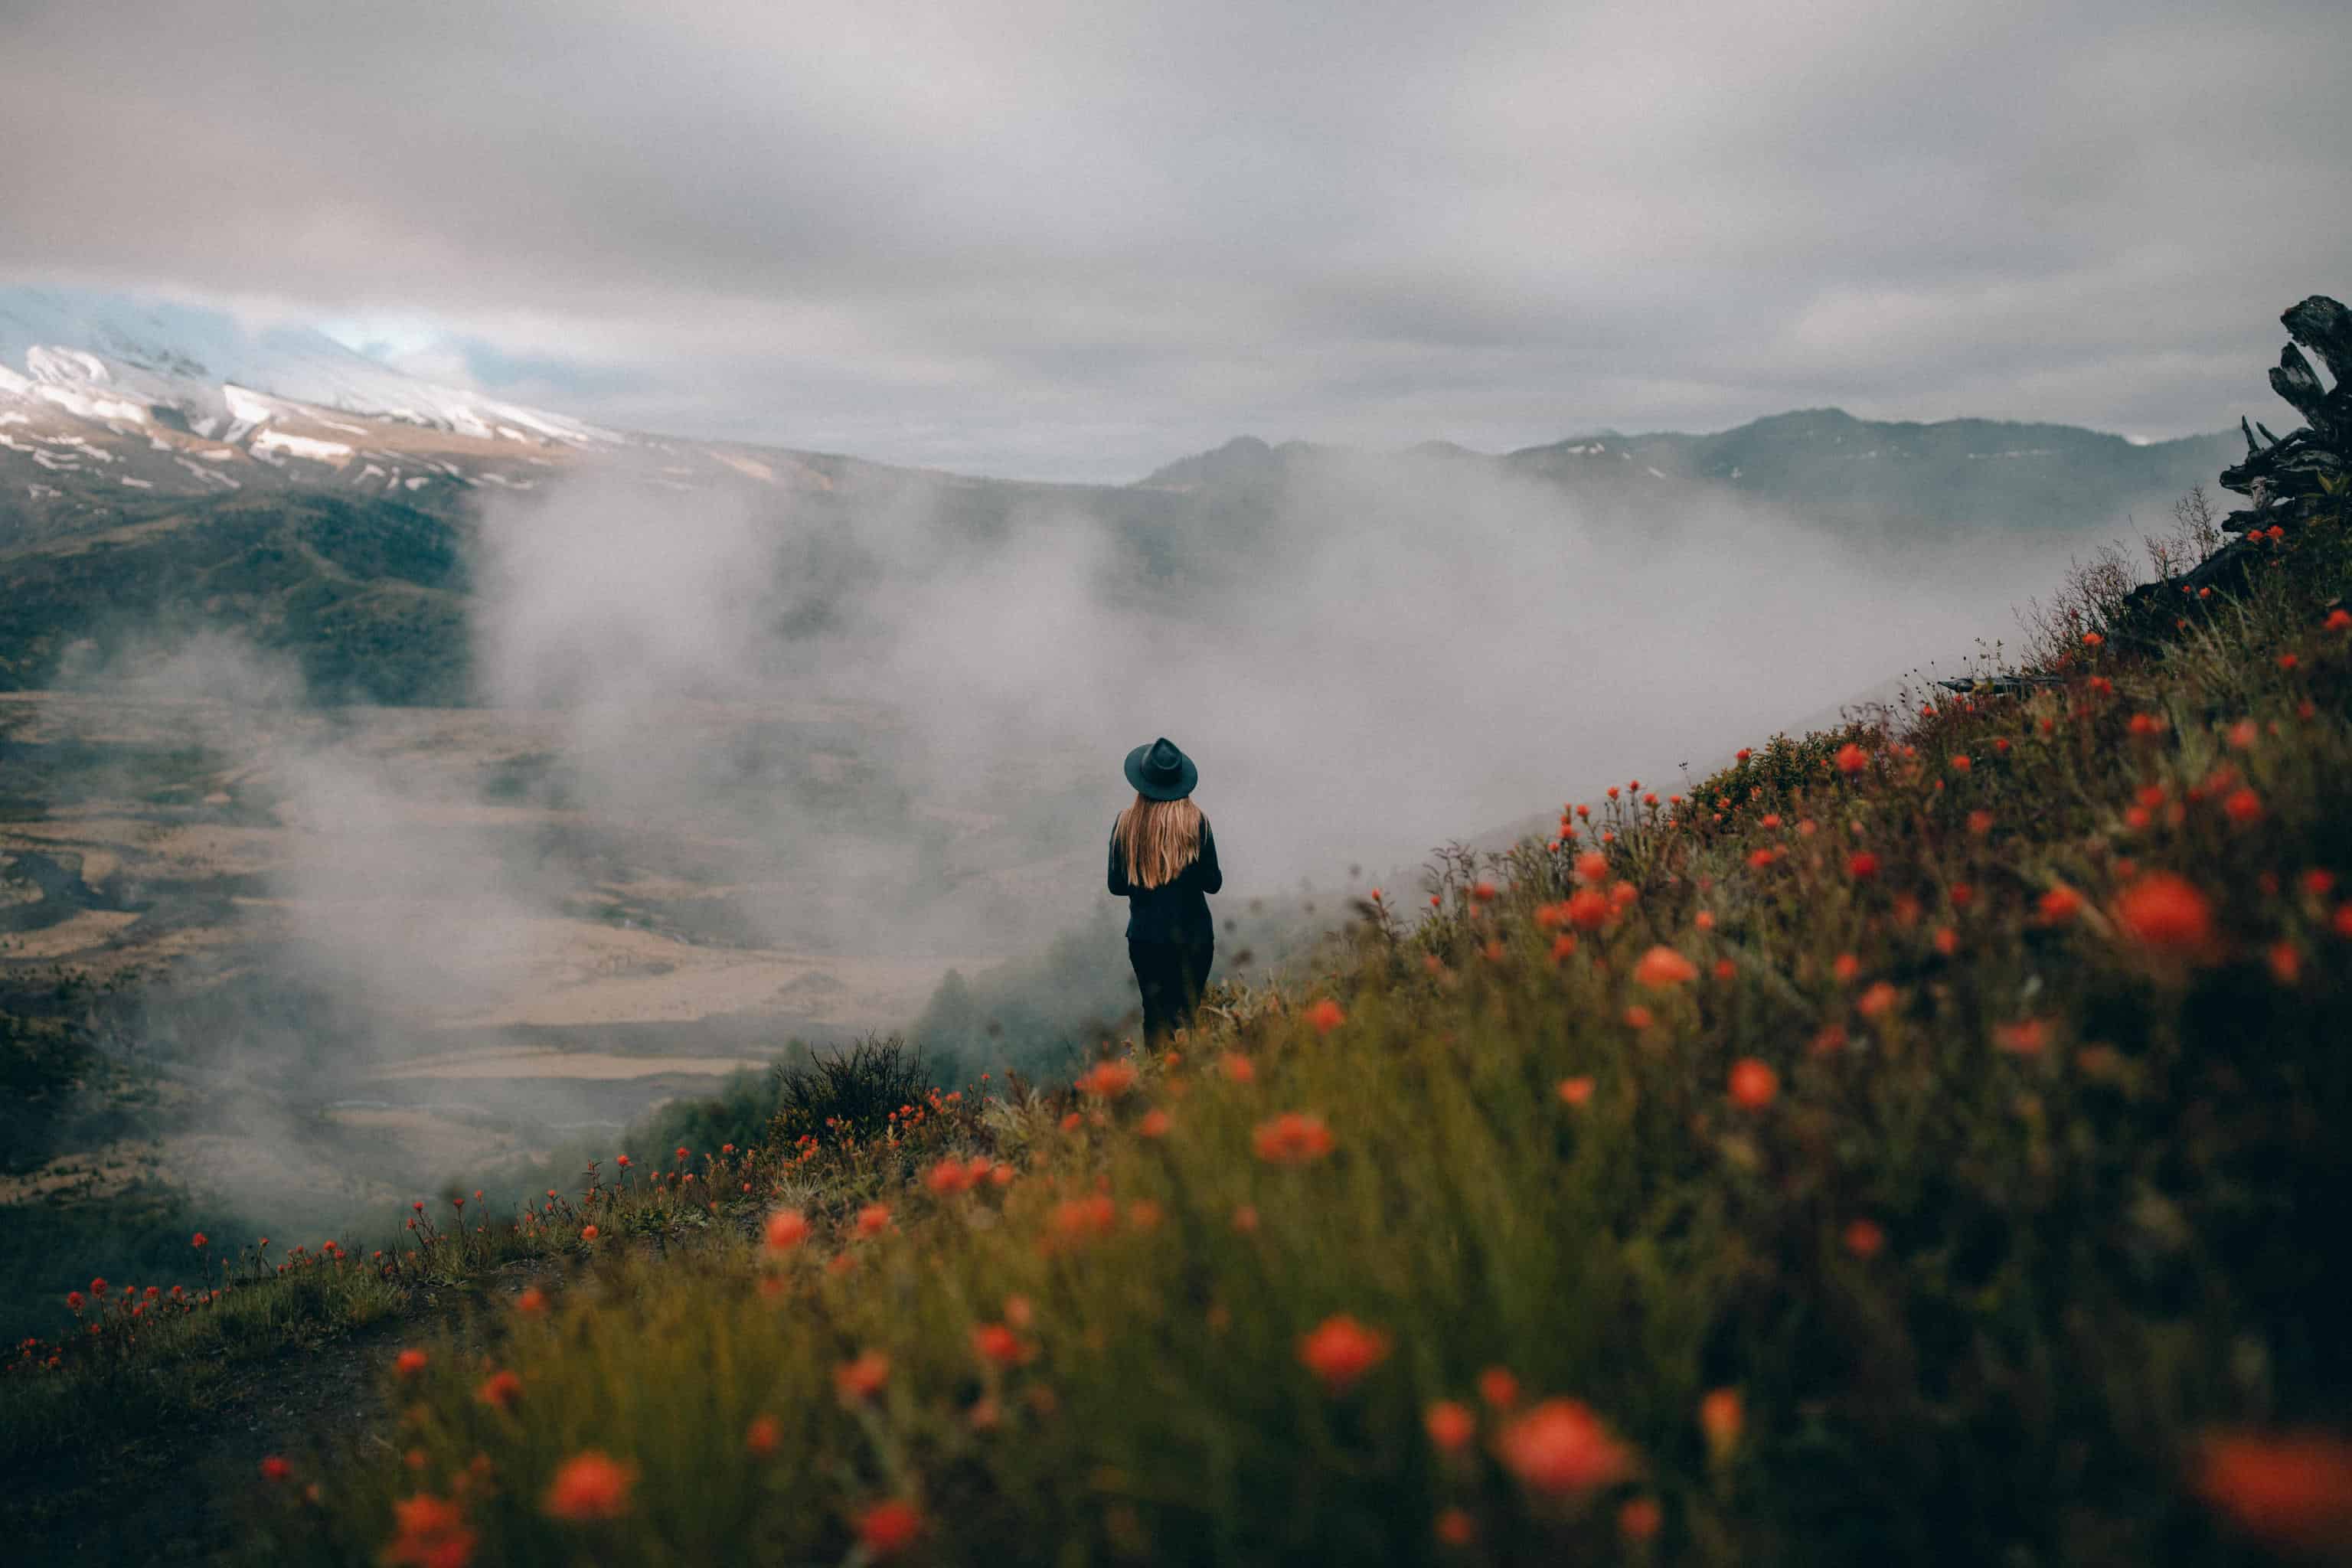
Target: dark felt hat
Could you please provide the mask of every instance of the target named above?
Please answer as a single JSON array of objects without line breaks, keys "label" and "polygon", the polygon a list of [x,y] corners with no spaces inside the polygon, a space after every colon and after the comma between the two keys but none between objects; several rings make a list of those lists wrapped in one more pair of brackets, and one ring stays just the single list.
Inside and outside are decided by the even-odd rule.
[{"label": "dark felt hat", "polygon": [[1124,766],[1125,776],[1141,796],[1153,800],[1175,800],[1190,795],[1197,783],[1196,764],[1164,736],[1147,745],[1138,746],[1126,756]]}]

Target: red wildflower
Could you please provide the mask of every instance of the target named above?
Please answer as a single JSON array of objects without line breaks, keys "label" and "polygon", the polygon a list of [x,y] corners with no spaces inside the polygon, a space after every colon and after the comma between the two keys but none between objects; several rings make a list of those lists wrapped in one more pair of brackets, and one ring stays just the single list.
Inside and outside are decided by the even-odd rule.
[{"label": "red wildflower", "polygon": [[1572,932],[1559,932],[1554,939],[1550,951],[1550,958],[1557,963],[1573,955],[1578,951],[1578,939]]},{"label": "red wildflower", "polygon": [[630,1493],[638,1476],[635,1467],[619,1463],[599,1450],[586,1450],[563,1462],[542,1498],[542,1510],[552,1517],[575,1522],[590,1522],[620,1518],[628,1511]]},{"label": "red wildflower", "polygon": [[288,1480],[292,1476],[292,1468],[289,1462],[280,1456],[272,1455],[264,1458],[259,1464],[259,1471],[264,1479],[275,1483]]},{"label": "red wildflower", "polygon": [[1626,1008],[1622,1017],[1627,1026],[1635,1029],[1647,1029],[1654,1024],[1654,1016],[1648,1007],[1635,1004]]},{"label": "red wildflower", "polygon": [[2259,796],[2251,788],[2240,787],[2226,797],[2223,803],[2223,811],[2234,822],[2245,824],[2259,820],[2263,814],[2263,805]]},{"label": "red wildflower", "polygon": [[1298,1355],[1302,1363],[1321,1381],[1331,1394],[1343,1393],[1388,1357],[1391,1347],[1391,1335],[1368,1327],[1348,1314],[1339,1314],[1328,1318],[1298,1342]]},{"label": "red wildflower", "polygon": [[790,1251],[805,1241],[811,1231],[810,1222],[799,1210],[779,1210],[769,1215],[764,1227],[764,1243],[769,1251],[779,1254]]},{"label": "red wildflower", "polygon": [[1442,1452],[1452,1453],[1461,1450],[1475,1436],[1475,1418],[1470,1408],[1459,1402],[1448,1400],[1435,1402],[1429,1405],[1424,1415],[1424,1426],[1433,1445]]},{"label": "red wildflower", "polygon": [[1588,884],[1598,884],[1606,880],[1609,874],[1609,863],[1606,857],[1597,852],[1588,852],[1579,857],[1575,865],[1575,874],[1580,880]]},{"label": "red wildflower", "polygon": [[538,1286],[528,1287],[518,1295],[515,1303],[517,1310],[528,1316],[537,1316],[544,1313],[550,1306],[549,1297]]},{"label": "red wildflower", "polygon": [[1833,975],[1841,984],[1849,983],[1856,977],[1860,966],[1858,957],[1851,952],[1841,952],[1833,959],[1832,966]]},{"label": "red wildflower", "polygon": [[1646,1494],[1631,1498],[1621,1506],[1617,1518],[1619,1532],[1626,1541],[1637,1543],[1646,1542],[1655,1537],[1663,1525],[1663,1510],[1656,1499]]},{"label": "red wildflower", "polygon": [[1767,1064],[1752,1057],[1742,1058],[1734,1064],[1728,1078],[1727,1091],[1734,1103],[1747,1110],[1759,1110],[1770,1103],[1777,1095],[1779,1085],[1778,1074]]},{"label": "red wildflower", "polygon": [[1320,1117],[1290,1110],[1257,1126],[1254,1134],[1254,1145],[1258,1157],[1272,1163],[1306,1164],[1331,1153],[1335,1141]]},{"label": "red wildflower", "polygon": [[201,1250],[208,1245],[208,1238],[203,1231],[197,1231],[193,1235],[192,1245],[194,1248]]},{"label": "red wildflower", "polygon": [[593,1242],[597,1238],[600,1233],[598,1226],[592,1223],[583,1226],[581,1237],[583,1240]]},{"label": "red wildflower", "polygon": [[926,1523],[918,1505],[906,1500],[891,1499],[873,1504],[858,1515],[855,1528],[861,1545],[876,1558],[889,1558],[905,1551],[919,1540]]},{"label": "red wildflower", "polygon": [[2047,924],[2057,925],[2070,922],[2080,911],[2083,906],[2081,895],[2065,884],[2056,884],[2045,892],[2037,902],[2042,920]]},{"label": "red wildflower", "polygon": [[1520,1390],[1518,1380],[1508,1369],[1501,1366],[1491,1366],[1480,1371],[1476,1382],[1481,1399],[1491,1408],[1500,1412],[1507,1411],[1517,1405]]},{"label": "red wildflower", "polygon": [[1497,1439],[1498,1458],[1524,1486],[1550,1494],[1586,1492],[1616,1483],[1630,1475],[1633,1465],[1631,1454],[1588,1406],[1573,1399],[1557,1398],[1544,1401],[1507,1426]]},{"label": "red wildflower", "polygon": [[2330,631],[2340,631],[2352,630],[2352,612],[2340,607],[2331,611],[2324,623],[2324,629]]},{"label": "red wildflower", "polygon": [[482,1403],[502,1411],[510,1411],[521,1397],[523,1386],[520,1376],[510,1370],[502,1369],[493,1373],[477,1388],[477,1398]]},{"label": "red wildflower", "polygon": [[2004,1051],[2025,1056],[2038,1055],[2044,1047],[2047,1031],[2045,1023],[2039,1019],[2028,1018],[2011,1023],[2005,1023],[1995,1026],[1996,1047]]},{"label": "red wildflower", "polygon": [[1474,901],[1483,903],[1493,901],[1498,895],[1498,890],[1493,881],[1482,879],[1473,883],[1469,889],[1469,895]]},{"label": "red wildflower", "polygon": [[1612,907],[1606,895],[1592,888],[1583,888],[1574,892],[1566,900],[1568,922],[1582,930],[1596,931],[1607,923],[1612,915]]},{"label": "red wildflower", "polygon": [[476,1533],[466,1527],[457,1503],[425,1493],[394,1501],[394,1536],[385,1548],[380,1560],[392,1568],[463,1568],[471,1561],[477,1542]]},{"label": "red wildflower", "polygon": [[1865,1217],[1857,1217],[1844,1227],[1842,1238],[1846,1250],[1855,1258],[1865,1260],[1874,1257],[1885,1247],[1885,1237],[1883,1229],[1876,1222]]},{"label": "red wildflower", "polygon": [[1868,987],[1857,1000],[1856,1008],[1863,1016],[1874,1018],[1890,1010],[1899,1000],[1899,992],[1891,983],[1880,981]]},{"label": "red wildflower", "polygon": [[887,1384],[890,1369],[889,1359],[880,1352],[869,1350],[835,1368],[834,1380],[837,1394],[846,1404],[873,1398]]},{"label": "red wildflower", "polygon": [[1143,1115],[1137,1123],[1136,1130],[1140,1136],[1152,1139],[1164,1138],[1171,1125],[1171,1120],[1165,1109],[1154,1108]]},{"label": "red wildflower", "polygon": [[1848,742],[1839,750],[1834,758],[1834,764],[1840,772],[1848,775],[1857,774],[1868,766],[1868,753],[1858,744]]},{"label": "red wildflower", "polygon": [[891,1213],[887,1205],[877,1203],[865,1205],[858,1210],[854,1222],[856,1235],[862,1238],[877,1237],[890,1227]]},{"label": "red wildflower", "polygon": [[1588,1075],[1563,1079],[1558,1086],[1558,1093],[1563,1102],[1572,1107],[1581,1107],[1589,1103],[1594,1093],[1595,1080]]},{"label": "red wildflower", "polygon": [[1134,1067],[1123,1062],[1103,1061],[1076,1079],[1074,1086],[1082,1092],[1113,1100],[1123,1094],[1133,1085],[1137,1075]]},{"label": "red wildflower", "polygon": [[1219,1058],[1219,1069],[1228,1080],[1237,1084],[1248,1084],[1255,1082],[1255,1071],[1252,1059],[1245,1055],[1236,1052],[1227,1052]]},{"label": "red wildflower", "polygon": [[772,1453],[780,1444],[782,1434],[781,1425],[773,1415],[764,1414],[755,1417],[748,1426],[745,1441],[746,1450],[755,1457],[763,1458]]},{"label": "red wildflower", "polygon": [[1948,760],[1949,765],[1953,771],[1964,773],[1970,771],[1972,767],[1972,759],[1966,754],[1954,754]]},{"label": "red wildflower", "polygon": [[1652,947],[1636,962],[1633,973],[1635,982],[1646,987],[1658,990],[1671,989],[1697,977],[1697,969],[1688,959],[1669,946],[1659,944]]},{"label": "red wildflower", "polygon": [[401,1351],[394,1359],[394,1364],[396,1373],[403,1378],[412,1378],[421,1373],[428,1363],[427,1354],[423,1349],[408,1348]]},{"label": "red wildflower", "polygon": [[2170,954],[2188,955],[2204,952],[2213,940],[2213,917],[2210,900],[2189,880],[2170,872],[2152,872],[2127,886],[2118,897],[2116,911],[2117,924],[2145,945]]},{"label": "red wildflower", "polygon": [[2352,1537],[2352,1443],[2332,1434],[2315,1432],[2276,1434],[2220,1431],[2205,1437],[2196,1457],[2191,1483],[2200,1495],[2241,1531],[2273,1546],[2304,1552],[2336,1551]]},{"label": "red wildflower", "polygon": [[1320,1034],[1327,1035],[1345,1021],[1344,1012],[1336,1002],[1328,998],[1322,998],[1311,1005],[1304,1014],[1306,1020]]},{"label": "red wildflower", "polygon": [[1433,1528],[1437,1540],[1444,1545],[1460,1547],[1471,1544],[1476,1538],[1476,1522],[1467,1511],[1458,1507],[1449,1507],[1441,1510],[1435,1518]]},{"label": "red wildflower", "polygon": [[[926,1184],[932,1193],[944,1196],[951,1196],[969,1191],[973,1180],[971,1171],[961,1159],[950,1157],[937,1162],[929,1168],[925,1176]],[[1083,1078],[1078,1087],[1085,1088]]]},{"label": "red wildflower", "polygon": [[1014,1365],[1028,1360],[1031,1352],[1013,1330],[1003,1323],[986,1323],[975,1327],[971,1335],[975,1352],[982,1359],[1002,1365]]}]

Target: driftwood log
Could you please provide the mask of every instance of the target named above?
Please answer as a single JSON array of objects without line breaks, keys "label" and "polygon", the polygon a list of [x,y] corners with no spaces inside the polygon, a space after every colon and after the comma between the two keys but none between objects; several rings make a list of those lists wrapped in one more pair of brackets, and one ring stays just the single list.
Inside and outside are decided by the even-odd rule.
[{"label": "driftwood log", "polygon": [[[2241,427],[2248,447],[2246,458],[2220,474],[2221,487],[2250,498],[2251,507],[2230,513],[2221,523],[2226,531],[2244,533],[2278,525],[2292,527],[2334,509],[2337,502],[2326,493],[2326,485],[2341,483],[2352,464],[2352,311],[2336,300],[2315,294],[2286,310],[2280,319],[2292,339],[2268,376],[2273,389],[2302,415],[2306,425],[2282,438],[2242,416]],[[2297,344],[2315,352],[2336,384],[2327,389]]]}]

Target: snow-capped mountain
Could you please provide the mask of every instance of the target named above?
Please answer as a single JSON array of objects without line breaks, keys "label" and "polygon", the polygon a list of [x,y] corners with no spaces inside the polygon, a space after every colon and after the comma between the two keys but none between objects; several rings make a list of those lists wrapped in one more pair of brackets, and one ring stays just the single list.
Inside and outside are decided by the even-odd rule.
[{"label": "snow-capped mountain", "polygon": [[131,424],[163,423],[209,437],[235,440],[237,426],[258,426],[300,408],[354,415],[479,438],[588,445],[617,438],[583,422],[420,380],[352,351],[313,330],[292,325],[249,326],[227,313],[183,304],[142,301],[82,290],[0,288],[0,396],[40,400],[84,419]]},{"label": "snow-capped mountain", "polygon": [[0,287],[0,542],[132,521],[141,498],[225,494],[240,489],[332,489],[429,503],[474,489],[535,489],[551,469],[584,458],[664,464],[667,445],[410,375],[299,325],[252,325],[221,310],[74,289]]}]

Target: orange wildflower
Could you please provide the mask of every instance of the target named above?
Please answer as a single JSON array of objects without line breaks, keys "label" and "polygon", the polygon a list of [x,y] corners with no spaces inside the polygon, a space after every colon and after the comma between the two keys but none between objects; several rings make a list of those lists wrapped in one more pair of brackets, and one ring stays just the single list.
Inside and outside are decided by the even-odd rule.
[{"label": "orange wildflower", "polygon": [[1744,1404],[1737,1388],[1720,1387],[1708,1392],[1702,1399],[1698,1412],[1698,1420],[1711,1455],[1718,1462],[1727,1459],[1737,1447],[1744,1427]]},{"label": "orange wildflower", "polygon": [[2191,1481],[2198,1494],[2242,1531],[2277,1548],[2306,1552],[2335,1551],[2352,1539],[2352,1443],[2336,1435],[2315,1432],[2274,1434],[2220,1432],[2206,1436],[2196,1456]]},{"label": "orange wildflower", "polygon": [[1874,1018],[1887,1012],[1896,1005],[1900,994],[1896,987],[1885,981],[1880,981],[1866,988],[1856,1003],[1857,1011],[1864,1017]]},{"label": "orange wildflower", "polygon": [[1554,939],[1550,951],[1551,959],[1557,963],[1573,955],[1578,950],[1578,939],[1572,932],[1559,932]]},{"label": "orange wildflower", "polygon": [[872,1505],[857,1515],[856,1531],[862,1546],[876,1558],[892,1558],[913,1545],[921,1535],[925,1522],[921,1510],[911,1501],[891,1498]]},{"label": "orange wildflower", "polygon": [[1849,775],[1859,773],[1868,765],[1868,753],[1859,745],[1850,742],[1841,747],[1834,758],[1835,766],[1843,773]]},{"label": "orange wildflower", "polygon": [[1507,1426],[1497,1438],[1497,1454],[1504,1465],[1528,1488],[1549,1494],[1586,1492],[1613,1484],[1631,1475],[1633,1457],[1589,1407],[1573,1399],[1555,1398],[1542,1402]]},{"label": "orange wildflower", "polygon": [[1875,854],[1866,851],[1858,851],[1849,857],[1847,866],[1849,876],[1857,880],[1868,880],[1875,878],[1879,868],[1879,862]]},{"label": "orange wildflower", "polygon": [[1471,1544],[1476,1538],[1476,1523],[1468,1512],[1458,1507],[1447,1507],[1435,1517],[1433,1529],[1441,1544],[1458,1547]]},{"label": "orange wildflower", "polygon": [[463,1568],[471,1561],[478,1540],[476,1532],[465,1527],[457,1503],[424,1493],[394,1502],[394,1537],[386,1546],[380,1560],[392,1568]]},{"label": "orange wildflower", "polygon": [[764,1227],[764,1243],[769,1251],[777,1254],[789,1252],[803,1244],[811,1233],[811,1225],[803,1214],[797,1210],[780,1210],[769,1215]]},{"label": "orange wildflower", "polygon": [[944,1196],[958,1195],[969,1190],[974,1181],[971,1171],[961,1160],[951,1157],[936,1162],[926,1173],[925,1182],[930,1192]]},{"label": "orange wildflower", "polygon": [[1336,1394],[1345,1392],[1391,1354],[1391,1340],[1386,1332],[1368,1327],[1346,1313],[1331,1316],[1298,1341],[1299,1361],[1325,1384],[1328,1392]]},{"label": "orange wildflower", "polygon": [[1345,1021],[1345,1014],[1337,1002],[1328,998],[1323,998],[1311,1005],[1304,1014],[1306,1020],[1320,1034],[1328,1034]]},{"label": "orange wildflower", "polygon": [[1647,1542],[1655,1537],[1663,1525],[1663,1510],[1656,1499],[1645,1494],[1630,1499],[1622,1505],[1618,1512],[1617,1522],[1621,1537],[1629,1542],[1638,1543]]},{"label": "orange wildflower", "polygon": [[598,1226],[592,1223],[583,1226],[580,1234],[583,1240],[592,1242],[597,1239],[600,1233]]},{"label": "orange wildflower", "polygon": [[1258,1157],[1272,1163],[1305,1164],[1330,1154],[1335,1142],[1320,1117],[1291,1110],[1258,1125],[1254,1133],[1254,1145]]},{"label": "orange wildflower", "polygon": [[400,1352],[394,1359],[394,1365],[396,1373],[404,1379],[414,1378],[424,1371],[428,1363],[428,1354],[422,1349],[409,1348]]},{"label": "orange wildflower", "polygon": [[2226,797],[2223,803],[2224,813],[2235,823],[2247,824],[2260,819],[2264,811],[2259,796],[2251,788],[2240,787]]},{"label": "orange wildflower", "polygon": [[1587,888],[1578,889],[1566,900],[1566,916],[1569,923],[1586,931],[1598,931],[1609,921],[1612,911],[1608,897],[1597,889]]},{"label": "orange wildflower", "polygon": [[1609,873],[1609,862],[1605,856],[1597,852],[1588,852],[1579,857],[1575,864],[1575,873],[1579,880],[1588,884],[1600,884],[1607,879]]},{"label": "orange wildflower", "polygon": [[837,1394],[845,1404],[873,1398],[887,1384],[890,1369],[889,1359],[880,1352],[869,1350],[835,1368],[834,1380]]},{"label": "orange wildflower", "polygon": [[1454,1453],[1465,1447],[1475,1434],[1475,1417],[1467,1406],[1457,1401],[1447,1400],[1432,1403],[1424,1412],[1424,1427],[1433,1445],[1442,1452]]},{"label": "orange wildflower", "polygon": [[1779,1085],[1778,1074],[1767,1064],[1752,1057],[1742,1058],[1734,1064],[1729,1075],[1727,1087],[1729,1096],[1735,1104],[1750,1110],[1759,1110],[1770,1103],[1777,1095]]},{"label": "orange wildflower", "polygon": [[1165,1136],[1171,1127],[1171,1120],[1167,1111],[1160,1108],[1153,1108],[1143,1115],[1138,1121],[1136,1130],[1141,1137],[1158,1139]]},{"label": "orange wildflower", "polygon": [[1490,1407],[1499,1412],[1512,1409],[1517,1403],[1520,1391],[1518,1380],[1508,1369],[1501,1366],[1490,1366],[1481,1371],[1476,1381],[1480,1397]]},{"label": "orange wildflower", "polygon": [[1235,1052],[1227,1052],[1219,1058],[1219,1069],[1229,1081],[1238,1084],[1254,1083],[1256,1075],[1253,1060],[1245,1055]]},{"label": "orange wildflower", "polygon": [[2267,950],[2266,961],[2275,981],[2285,987],[2298,984],[2302,973],[2302,955],[2293,942],[2282,941],[2273,944]]},{"label": "orange wildflower", "polygon": [[1626,1008],[1623,1016],[1628,1026],[1637,1029],[1647,1029],[1654,1024],[1654,1017],[1648,1007],[1639,1005],[1634,1005]]},{"label": "orange wildflower", "polygon": [[1638,984],[1655,990],[1671,989],[1696,978],[1698,972],[1696,965],[1672,947],[1658,943],[1650,948],[1635,963],[1632,975]]},{"label": "orange wildflower", "polygon": [[855,1218],[855,1229],[858,1237],[868,1238],[878,1236],[889,1228],[891,1222],[891,1212],[887,1205],[877,1203],[865,1205],[859,1209]]},{"label": "orange wildflower", "polygon": [[520,1401],[524,1389],[519,1375],[510,1370],[502,1369],[493,1373],[477,1388],[477,1398],[482,1403],[502,1411],[510,1411]]},{"label": "orange wildflower", "polygon": [[1841,984],[1849,983],[1856,977],[1860,968],[1858,957],[1851,952],[1841,952],[1832,962],[1832,973]]},{"label": "orange wildflower", "polygon": [[527,1316],[538,1316],[547,1312],[551,1300],[540,1287],[530,1286],[520,1292],[515,1300],[516,1309]]},{"label": "orange wildflower", "polygon": [[289,1462],[281,1457],[273,1455],[263,1458],[259,1464],[259,1472],[264,1479],[273,1482],[283,1482],[292,1476],[292,1468]]},{"label": "orange wildflower", "polygon": [[2046,1024],[2041,1019],[2028,1018],[2011,1023],[2005,1023],[1995,1026],[1995,1041],[1999,1049],[2011,1053],[2028,1056],[2038,1055],[2044,1047],[2047,1034]]},{"label": "orange wildflower", "polygon": [[1099,1096],[1106,1099],[1114,1099],[1125,1093],[1133,1084],[1137,1076],[1134,1067],[1122,1062],[1106,1061],[1098,1064],[1075,1081],[1075,1087],[1082,1092]]},{"label": "orange wildflower", "polygon": [[1004,1323],[985,1323],[974,1328],[971,1334],[973,1348],[982,1359],[1001,1365],[1018,1364],[1029,1359],[1031,1352],[1014,1331]]},{"label": "orange wildflower", "polygon": [[1848,1223],[1843,1231],[1842,1239],[1846,1250],[1855,1258],[1865,1260],[1874,1257],[1884,1248],[1885,1242],[1885,1231],[1877,1223],[1866,1217],[1858,1217]]},{"label": "orange wildflower", "polygon": [[1578,1076],[1562,1079],[1558,1087],[1559,1097],[1565,1103],[1572,1107],[1581,1107],[1591,1102],[1595,1089],[1595,1081],[1591,1076]]},{"label": "orange wildflower", "polygon": [[2065,884],[2057,884],[2045,892],[2038,901],[2038,910],[2043,922],[2053,925],[2068,923],[2079,913],[2083,906],[2081,895]]},{"label": "orange wildflower", "polygon": [[745,1443],[747,1451],[756,1458],[764,1458],[773,1453],[781,1442],[782,1431],[780,1423],[773,1415],[762,1414],[752,1420],[747,1430]]},{"label": "orange wildflower", "polygon": [[542,1510],[552,1517],[578,1523],[622,1518],[629,1510],[630,1495],[637,1478],[635,1467],[617,1462],[599,1450],[586,1450],[563,1462],[542,1498]]}]

